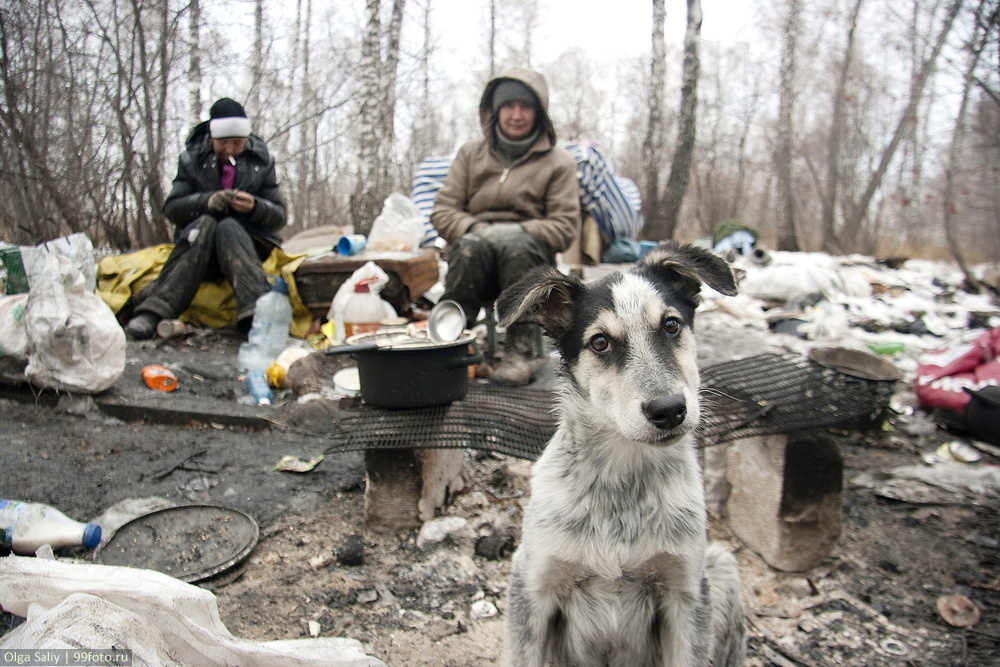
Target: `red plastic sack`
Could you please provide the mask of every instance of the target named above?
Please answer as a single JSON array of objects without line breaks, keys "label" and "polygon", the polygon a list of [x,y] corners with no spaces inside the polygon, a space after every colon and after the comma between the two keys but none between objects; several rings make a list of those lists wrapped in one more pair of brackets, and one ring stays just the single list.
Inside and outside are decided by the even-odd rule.
[{"label": "red plastic sack", "polygon": [[964,388],[976,390],[992,385],[1000,387],[1000,329],[991,329],[970,342],[954,348],[925,354],[919,359],[915,384],[918,405],[924,410],[943,408],[962,414],[971,398]]}]

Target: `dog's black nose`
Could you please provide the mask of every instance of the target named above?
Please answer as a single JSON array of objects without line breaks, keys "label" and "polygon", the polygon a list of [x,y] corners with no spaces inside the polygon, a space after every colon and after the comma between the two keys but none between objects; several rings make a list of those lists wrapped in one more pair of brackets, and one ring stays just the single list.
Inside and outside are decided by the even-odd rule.
[{"label": "dog's black nose", "polygon": [[686,416],[686,403],[684,397],[680,394],[673,394],[668,396],[656,398],[643,404],[642,409],[647,419],[660,429],[668,429],[676,427],[682,423]]}]

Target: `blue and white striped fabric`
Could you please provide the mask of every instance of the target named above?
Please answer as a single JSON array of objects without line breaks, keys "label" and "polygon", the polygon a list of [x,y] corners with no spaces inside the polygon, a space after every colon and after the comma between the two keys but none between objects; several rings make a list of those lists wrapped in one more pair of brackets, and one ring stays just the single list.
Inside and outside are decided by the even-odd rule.
[{"label": "blue and white striped fabric", "polygon": [[581,194],[581,205],[595,220],[602,234],[609,243],[620,238],[635,239],[645,224],[641,212],[641,194],[633,180],[613,175],[600,151],[591,144],[565,143],[561,146],[572,155],[577,163]]},{"label": "blue and white striped fabric", "polygon": [[[602,234],[609,243],[619,238],[636,239],[644,224],[641,213],[641,196],[638,188],[632,180],[613,175],[599,150],[591,144],[561,144],[577,161],[577,175],[579,180],[582,206],[595,220]],[[424,159],[415,171],[410,197],[424,216],[427,233],[422,245],[430,244],[438,236],[430,222],[430,215],[437,192],[442,188],[451,164],[451,157],[432,156]]]},{"label": "blue and white striped fabric", "polygon": [[420,163],[414,175],[411,190],[411,198],[423,215],[424,219],[425,232],[421,242],[421,248],[430,245],[437,239],[438,235],[430,220],[430,216],[436,195],[443,185],[452,161],[450,157],[431,156],[426,158]]}]

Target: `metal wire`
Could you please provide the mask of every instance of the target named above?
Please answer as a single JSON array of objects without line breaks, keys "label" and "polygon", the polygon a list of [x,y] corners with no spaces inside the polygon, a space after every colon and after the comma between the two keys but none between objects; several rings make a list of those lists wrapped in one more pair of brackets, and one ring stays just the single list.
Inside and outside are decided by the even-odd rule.
[{"label": "metal wire", "polygon": [[[711,366],[701,372],[703,415],[698,437],[705,446],[751,436],[768,435],[834,426],[855,426],[876,423],[887,405],[894,383],[859,379],[824,367],[797,355],[766,354]],[[536,460],[556,429],[556,396],[552,391],[527,387],[514,388],[472,383],[465,398],[445,406],[394,410],[375,408],[359,402],[342,408],[345,415],[339,422],[340,433],[327,451],[414,448],[468,448],[495,452],[529,460]]]}]

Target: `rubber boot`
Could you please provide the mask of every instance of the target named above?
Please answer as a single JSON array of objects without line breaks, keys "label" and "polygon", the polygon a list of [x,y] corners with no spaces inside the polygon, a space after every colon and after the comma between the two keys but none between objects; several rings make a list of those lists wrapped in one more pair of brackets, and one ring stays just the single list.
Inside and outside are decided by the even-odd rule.
[{"label": "rubber boot", "polygon": [[523,386],[530,383],[534,374],[541,362],[536,356],[536,347],[537,325],[531,324],[514,324],[507,328],[504,343],[504,355],[502,360],[495,369],[491,377],[491,381],[504,386]]}]

